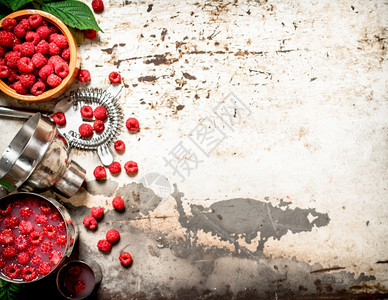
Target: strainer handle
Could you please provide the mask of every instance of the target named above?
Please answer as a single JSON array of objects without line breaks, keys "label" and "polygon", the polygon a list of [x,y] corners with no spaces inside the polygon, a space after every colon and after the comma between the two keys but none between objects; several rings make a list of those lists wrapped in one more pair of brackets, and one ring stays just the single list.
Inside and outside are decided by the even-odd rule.
[{"label": "strainer handle", "polygon": [[4,107],[5,106],[0,106],[0,116],[16,118],[20,118],[27,119],[34,115],[36,112],[21,109]]}]

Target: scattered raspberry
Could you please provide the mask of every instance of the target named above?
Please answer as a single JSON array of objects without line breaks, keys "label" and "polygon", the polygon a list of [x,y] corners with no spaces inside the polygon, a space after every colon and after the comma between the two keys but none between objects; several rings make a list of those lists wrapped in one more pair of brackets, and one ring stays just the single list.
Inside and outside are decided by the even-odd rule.
[{"label": "scattered raspberry", "polygon": [[28,245],[27,238],[26,240],[25,236],[22,235],[15,237],[15,241],[14,246],[17,250],[22,251],[26,249]]},{"label": "scattered raspberry", "polygon": [[102,207],[93,207],[89,210],[91,211],[91,215],[96,219],[100,219],[103,216],[104,212],[104,211]]},{"label": "scattered raspberry", "polygon": [[24,281],[28,282],[34,280],[37,276],[37,272],[35,268],[31,266],[26,266],[22,268],[21,272],[21,276],[24,280]]},{"label": "scattered raspberry", "polygon": [[16,258],[18,263],[23,265],[28,263],[30,260],[30,255],[29,257],[28,253],[24,252],[20,252],[17,256],[17,258]]},{"label": "scattered raspberry", "polygon": [[49,76],[54,73],[54,68],[50,65],[46,64],[48,65],[43,66],[39,71],[39,76],[44,80],[46,80],[48,77]]},{"label": "scattered raspberry", "polygon": [[59,77],[65,78],[69,73],[69,68],[67,63],[65,62],[57,64],[54,68],[55,72]]},{"label": "scattered raspberry", "polygon": [[61,57],[66,60],[70,60],[70,51],[69,47],[67,47],[63,49],[61,53]]},{"label": "scattered raspberry", "polygon": [[11,263],[6,267],[5,272],[6,276],[12,279],[14,279],[18,277],[20,273],[20,269],[18,265],[14,263]]},{"label": "scattered raspberry", "polygon": [[42,260],[42,259],[41,255],[36,255],[31,258],[31,263],[38,266],[41,262]]},{"label": "scattered raspberry", "polygon": [[42,17],[38,14],[32,14],[34,15],[30,15],[28,18],[29,25],[33,28],[36,28],[42,25],[43,21]]},{"label": "scattered raspberry", "polygon": [[[64,35],[60,34],[53,34],[51,35],[49,40],[56,44],[58,47],[63,49],[63,48],[67,47],[68,43],[66,37]],[[52,36],[53,36],[52,40],[51,37]]]},{"label": "scattered raspberry", "polygon": [[19,48],[19,52],[20,52],[22,57],[31,57],[35,52],[35,45],[33,43],[29,42],[25,42],[21,44]]},{"label": "scattered raspberry", "polygon": [[93,174],[97,180],[105,179],[106,177],[106,171],[104,167],[102,166],[97,166],[94,171]]},{"label": "scattered raspberry", "polygon": [[49,45],[46,40],[41,40],[35,47],[35,51],[38,53],[44,54],[48,54],[49,52]]},{"label": "scattered raspberry", "polygon": [[125,171],[129,174],[135,174],[138,170],[138,166],[136,162],[132,161],[129,161],[125,163],[124,167]]},{"label": "scattered raspberry", "polygon": [[43,26],[39,26],[36,30],[36,32],[40,37],[41,41],[38,44],[43,40],[47,40],[49,38],[50,32],[48,26],[44,25],[41,25]]},{"label": "scattered raspberry", "polygon": [[14,34],[8,31],[0,31],[0,46],[5,47],[11,47],[13,43],[13,38]]},{"label": "scattered raspberry", "polygon": [[84,69],[79,71],[78,77],[77,77],[80,82],[86,82],[90,81],[91,77],[90,72],[87,70]]},{"label": "scattered raspberry", "polygon": [[56,239],[56,244],[59,246],[65,246],[67,242],[67,238],[66,234],[60,234],[62,235],[58,235]]},{"label": "scattered raspberry", "polygon": [[123,197],[117,196],[113,198],[112,203],[113,207],[117,210],[123,210],[125,207],[124,202],[122,198]]},{"label": "scattered raspberry", "polygon": [[84,34],[85,38],[90,39],[94,39],[97,35],[97,31],[92,29],[88,29],[84,31]]},{"label": "scattered raspberry", "polygon": [[117,152],[121,152],[125,150],[125,143],[121,140],[119,140],[114,143],[114,147]]},{"label": "scattered raspberry", "polygon": [[93,134],[93,127],[89,124],[83,123],[85,124],[81,124],[79,128],[79,132],[81,136],[82,137],[86,137],[88,138],[92,136]]},{"label": "scattered raspberry", "polygon": [[121,165],[120,163],[115,161],[115,163],[114,161],[111,165],[110,164],[108,168],[111,173],[111,174],[115,174],[120,172],[121,170]]},{"label": "scattered raspberry", "polygon": [[38,53],[33,54],[31,60],[35,67],[40,69],[41,68],[46,65],[48,60],[47,59],[43,54],[38,52]]},{"label": "scattered raspberry", "polygon": [[6,18],[2,21],[1,26],[1,28],[6,31],[12,31],[13,29],[17,24],[16,20],[12,18]]},{"label": "scattered raspberry", "polygon": [[26,34],[27,30],[23,25],[19,23],[19,24],[16,25],[13,30],[14,35],[19,38],[24,38]]},{"label": "scattered raspberry", "polygon": [[108,117],[106,108],[103,106],[99,106],[97,107],[96,107],[93,113],[95,118],[99,120],[104,120]]},{"label": "scattered raspberry", "polygon": [[35,218],[35,222],[38,224],[43,225],[47,223],[48,221],[48,217],[45,215],[41,213],[40,213],[36,215]]},{"label": "scattered raspberry", "polygon": [[74,285],[74,289],[76,293],[80,293],[85,290],[86,286],[83,280],[77,280],[75,284]]},{"label": "scattered raspberry", "polygon": [[20,221],[19,226],[20,227],[18,227],[21,234],[28,234],[32,232],[33,230],[33,226],[31,222],[25,220],[21,220],[23,221]]},{"label": "scattered raspberry", "polygon": [[20,52],[12,51],[8,52],[7,52],[4,57],[6,62],[6,64],[8,67],[13,69],[18,67],[17,66],[18,62],[21,57],[21,56]]},{"label": "scattered raspberry", "polygon": [[103,1],[101,0],[93,0],[91,5],[92,5],[93,10],[97,13],[103,11],[104,7]]},{"label": "scattered raspberry", "polygon": [[8,216],[4,219],[4,223],[7,228],[11,228],[11,229],[15,227],[19,224],[19,219],[15,216]]},{"label": "scattered raspberry", "polygon": [[34,65],[30,58],[28,57],[24,57],[20,59],[19,59],[17,63],[17,66],[20,72],[23,73],[31,73],[34,69]]},{"label": "scattered raspberry", "polygon": [[109,75],[109,79],[111,83],[116,84],[120,83],[121,81],[121,75],[117,72],[111,72]]},{"label": "scattered raspberry", "polygon": [[29,238],[30,243],[34,245],[37,245],[41,244],[44,238],[43,234],[40,232],[38,231],[34,231],[30,233]]},{"label": "scattered raspberry", "polygon": [[40,250],[44,253],[50,253],[53,249],[53,243],[50,241],[48,240],[46,240],[42,242],[40,246]]},{"label": "scattered raspberry", "polygon": [[82,106],[80,110],[81,114],[84,119],[89,119],[93,118],[93,110],[91,106],[85,105],[86,106]]},{"label": "scattered raspberry", "polygon": [[4,204],[6,205],[1,205],[0,208],[0,214],[4,216],[8,215],[12,210],[12,207],[8,204]]},{"label": "scattered raspberry", "polygon": [[64,113],[62,112],[57,112],[52,115],[52,117],[53,121],[60,126],[62,126],[66,125],[66,117]]},{"label": "scattered raspberry", "polygon": [[49,257],[50,262],[54,265],[56,265],[61,261],[62,257],[62,256],[61,252],[57,250],[53,250]]},{"label": "scattered raspberry", "polygon": [[100,133],[104,131],[105,127],[104,122],[101,120],[98,120],[94,121],[93,125],[93,129],[97,132]]},{"label": "scattered raspberry", "polygon": [[111,229],[107,231],[106,236],[106,240],[112,244],[117,242],[120,238],[120,236],[119,232],[115,229]]},{"label": "scattered raspberry", "polygon": [[137,119],[135,118],[128,118],[126,122],[126,126],[129,131],[134,133],[138,131],[140,126],[139,127],[139,123]]},{"label": "scattered raspberry", "polygon": [[80,266],[78,265],[73,265],[72,267],[71,265],[67,271],[68,274],[72,277],[78,277],[81,273],[82,270]]},{"label": "scattered raspberry", "polygon": [[103,240],[99,240],[97,244],[98,249],[103,252],[106,252],[110,251],[111,247],[111,244],[105,239],[101,239]]},{"label": "scattered raspberry", "polygon": [[2,255],[5,259],[9,259],[14,258],[17,254],[18,253],[16,249],[12,246],[5,246],[7,247],[3,248]]},{"label": "scattered raspberry", "polygon": [[56,87],[61,84],[62,80],[61,77],[58,76],[54,74],[52,74],[47,77],[47,84],[51,86],[52,87]]},{"label": "scattered raspberry", "polygon": [[22,94],[23,95],[27,93],[28,91],[28,89],[23,85],[22,85],[20,81],[18,81],[14,83],[12,87],[13,87],[13,88],[18,94]]},{"label": "scattered raspberry", "polygon": [[35,84],[36,80],[36,77],[32,74],[22,74],[20,77],[20,82],[23,86],[27,88],[31,87]]},{"label": "scattered raspberry", "polygon": [[38,271],[39,274],[44,276],[50,273],[51,269],[51,265],[47,262],[43,262],[39,264]]},{"label": "scattered raspberry", "polygon": [[25,40],[28,42],[30,42],[34,44],[35,45],[37,45],[41,39],[39,35],[35,32],[31,31],[27,31],[26,35],[25,36]]},{"label": "scattered raspberry", "polygon": [[50,238],[50,239],[55,237],[57,233],[56,227],[52,225],[48,224],[50,225],[46,225],[43,230],[44,234],[49,238]]},{"label": "scattered raspberry", "polygon": [[127,266],[131,264],[132,260],[132,256],[127,252],[124,252],[120,254],[119,259],[122,265]]},{"label": "scattered raspberry", "polygon": [[3,245],[8,245],[13,243],[14,239],[14,235],[12,231],[13,230],[7,229],[3,229],[0,233],[0,243]]},{"label": "scattered raspberry", "polygon": [[92,216],[85,216],[83,222],[83,223],[85,227],[91,229],[89,230],[93,230],[97,229],[97,223],[96,219]]}]

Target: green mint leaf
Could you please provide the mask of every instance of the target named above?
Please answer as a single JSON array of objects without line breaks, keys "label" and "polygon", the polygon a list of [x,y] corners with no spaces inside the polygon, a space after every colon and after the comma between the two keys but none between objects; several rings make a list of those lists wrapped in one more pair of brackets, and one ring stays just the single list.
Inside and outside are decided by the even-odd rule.
[{"label": "green mint leaf", "polygon": [[[20,9],[22,7],[28,3],[32,2],[34,0],[13,0],[9,2],[11,9],[15,11]],[[6,0],[1,0],[4,1]]]},{"label": "green mint leaf", "polygon": [[94,17],[93,13],[87,5],[79,1],[75,0],[63,0],[65,1],[46,3],[42,3],[41,9],[56,16],[63,22],[68,26],[83,30],[92,29],[102,31],[98,25]]}]

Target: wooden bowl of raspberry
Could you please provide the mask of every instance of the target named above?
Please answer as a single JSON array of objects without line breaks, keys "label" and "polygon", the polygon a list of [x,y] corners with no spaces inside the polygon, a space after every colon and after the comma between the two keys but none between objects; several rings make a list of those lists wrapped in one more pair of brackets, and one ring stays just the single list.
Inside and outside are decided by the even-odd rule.
[{"label": "wooden bowl of raspberry", "polygon": [[48,13],[38,10],[22,10],[10,14],[0,21],[0,90],[12,97],[22,101],[41,102],[55,99],[64,93],[76,79],[79,69],[79,61],[77,55],[77,45],[73,36],[65,24],[56,17]]}]

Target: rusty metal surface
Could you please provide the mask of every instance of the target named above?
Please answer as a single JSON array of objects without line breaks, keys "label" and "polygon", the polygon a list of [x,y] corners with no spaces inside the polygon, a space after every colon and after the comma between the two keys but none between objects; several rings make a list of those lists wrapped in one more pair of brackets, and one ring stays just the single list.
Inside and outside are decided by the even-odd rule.
[{"label": "rusty metal surface", "polygon": [[[134,116],[140,120],[141,130],[135,136],[124,132],[120,136],[127,144],[126,152],[115,157],[122,163],[133,159],[140,165],[137,177],[129,177],[124,172],[101,183],[95,181],[91,172],[99,162],[96,154],[77,151],[72,156],[88,169],[86,185],[72,199],[64,200],[80,224],[91,206],[104,206],[106,214],[97,231],[91,232],[80,226],[79,257],[93,256],[102,265],[104,278],[96,296],[101,299],[279,299],[290,297],[305,299],[357,299],[368,295],[371,299],[388,292],[387,253],[388,230],[387,223],[387,96],[386,75],[387,1],[371,1],[115,1],[105,1],[105,11],[96,16],[103,31],[96,40],[81,42],[82,67],[92,71],[92,87],[108,87],[108,72],[120,71],[126,88],[120,98],[126,117]],[[101,254],[95,245],[111,227],[119,230],[122,238],[109,254]],[[134,255],[133,265],[126,270],[119,265],[118,256],[124,249]],[[110,201],[116,194],[126,199],[125,213],[113,212]],[[1,103],[16,106],[26,106],[7,98]],[[51,103],[38,106],[49,110]]]}]

